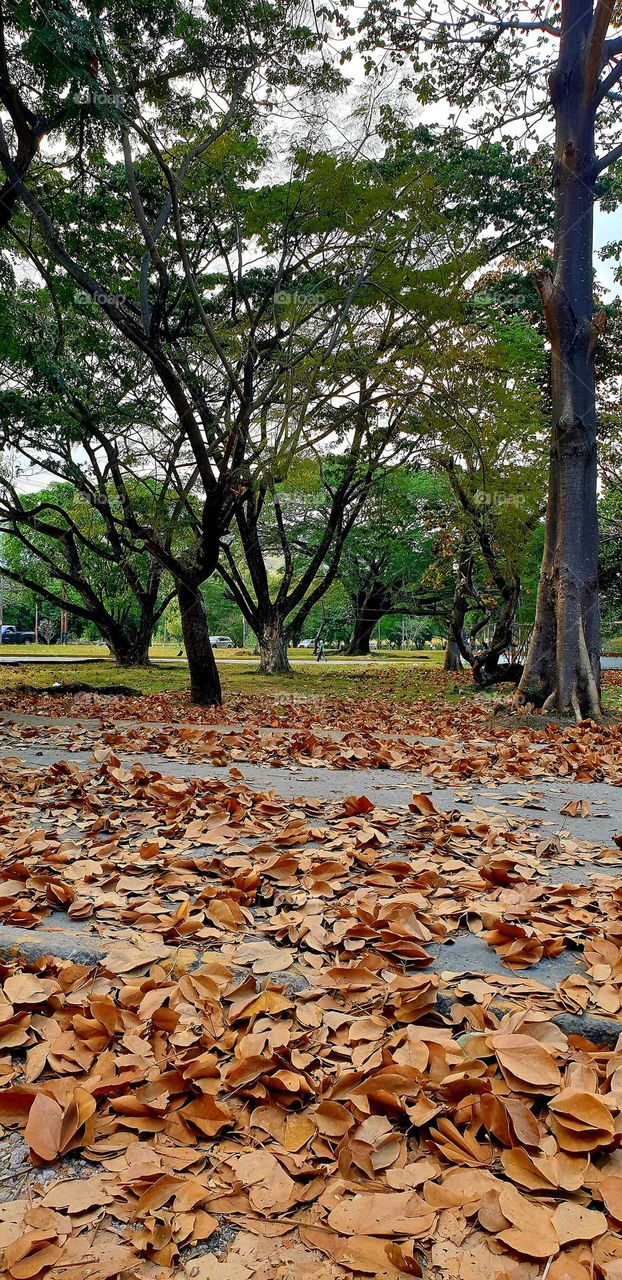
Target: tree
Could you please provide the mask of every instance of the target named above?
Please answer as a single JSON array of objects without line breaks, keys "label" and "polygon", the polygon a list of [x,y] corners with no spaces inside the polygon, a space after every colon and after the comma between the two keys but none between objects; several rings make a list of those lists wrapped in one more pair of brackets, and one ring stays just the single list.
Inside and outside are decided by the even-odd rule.
[{"label": "tree", "polygon": [[[554,165],[555,227],[553,275],[543,269],[536,274],[551,348],[552,420],[546,534],[534,631],[519,689],[521,696],[575,717],[600,715],[600,633],[598,579],[597,467],[594,357],[603,321],[594,311],[593,256],[593,217],[600,176],[622,156],[622,146],[611,133],[622,72],[622,36],[616,33],[615,0],[563,0],[551,17],[537,4],[526,19],[504,0],[488,0],[477,8],[461,0],[450,0],[440,15],[372,3],[362,22],[368,48],[389,31],[394,47],[408,56],[417,49],[420,95],[445,97],[461,108],[481,109],[480,127],[490,132],[509,120],[541,117],[547,100],[555,119]],[[597,119],[603,143],[601,155],[596,154]],[[535,83],[539,97],[530,96]]]},{"label": "tree", "polygon": [[451,561],[454,584],[453,602],[446,612],[449,634],[455,645],[447,657],[448,669],[457,668],[457,652],[471,666],[477,683],[489,684],[508,675],[507,666],[499,670],[499,659],[512,643],[514,622],[519,605],[524,549],[540,516],[543,479],[541,444],[543,433],[542,398],[543,348],[539,334],[519,316],[502,314],[495,300],[477,291],[471,299],[470,315],[439,348],[436,366],[430,376],[427,397],[420,405],[416,426],[431,466],[446,478],[446,510],[438,560],[447,576],[447,558]]},{"label": "tree", "polygon": [[[20,494],[14,483],[0,475],[0,531],[2,535],[2,574],[33,591],[36,595],[86,621],[92,622],[106,641],[117,663],[123,666],[146,665],[149,660],[149,648],[154,627],[172,597],[172,588],[167,589],[160,564],[138,547],[132,555],[116,536],[114,513],[114,494],[105,493],[97,506],[69,484],[59,482],[35,493]],[[153,508],[152,487],[146,484],[135,496],[135,506],[142,505],[145,516]]]},{"label": "tree", "polygon": [[[453,255],[447,253],[447,226],[436,209],[435,188],[408,152],[398,158],[391,149],[377,160],[351,160],[348,155],[299,152],[289,183],[258,192],[254,201],[255,235],[265,237],[267,251],[278,251],[288,289],[278,293],[282,334],[272,348],[273,360],[282,362],[279,394],[260,402],[260,419],[250,441],[263,443],[235,512],[237,538],[232,547],[223,538],[220,570],[233,597],[258,638],[262,673],[288,672],[287,645],[291,636],[298,636],[309,612],[334,580],[344,543],[387,451],[399,457],[402,424],[408,409],[401,368],[409,360],[418,367],[411,381],[422,381],[428,329],[456,314],[456,297],[474,262],[460,242]],[[303,490],[287,489],[295,458],[315,465],[311,519],[305,522]],[[237,313],[248,301],[249,288],[240,263],[225,255],[229,285],[226,302]],[[283,561],[279,573],[271,572],[266,558]],[[252,290],[262,281],[255,269]]]},{"label": "tree", "polygon": [[[177,488],[195,538],[180,559],[156,530],[144,544],[176,580],[194,698],[204,702],[220,700],[219,679],[210,646],[201,586],[215,569],[225,535],[245,496],[262,490],[261,472],[273,472],[274,444],[264,433],[280,405],[288,439],[279,431],[278,474],[308,428],[314,406],[304,388],[313,385],[313,366],[338,361],[353,304],[364,305],[380,286],[404,308],[412,303],[404,265],[404,245],[414,226],[428,230],[434,193],[425,168],[412,169],[417,139],[391,146],[376,164],[314,152],[310,145],[295,145],[289,180],[260,188],[257,177],[270,159],[269,143],[252,136],[249,125],[262,75],[274,93],[282,82],[309,80],[308,54],[318,39],[289,19],[289,9],[280,7],[271,18],[242,4],[195,28],[183,5],[175,8],[176,32],[191,25],[193,55],[204,69],[207,88],[196,99],[175,85],[176,60],[168,57],[168,34],[158,42],[141,10],[136,52],[127,53],[128,14],[114,8],[93,25],[68,6],[63,29],[71,50],[60,72],[37,54],[43,32],[32,42],[28,18],[16,11],[12,27],[13,57],[31,65],[27,91],[37,99],[78,83],[89,92],[63,119],[64,161],[62,173],[33,162],[24,175],[9,147],[0,145],[0,161],[18,196],[8,228],[13,254],[24,254],[47,286],[59,325],[53,354],[61,350],[63,309],[83,292],[92,300],[91,341],[104,331],[116,343],[116,356],[165,408],[157,453],[167,455],[178,482],[180,457],[191,467]],[[129,536],[147,538],[123,490],[125,461],[109,425],[86,412],[80,419],[92,452],[101,454],[120,495]],[[457,251],[446,265],[437,253],[428,266],[428,322],[438,319],[435,293],[444,294],[448,274],[472,270],[478,258],[460,231]],[[14,77],[5,102],[17,138],[24,114]],[[319,62],[310,79],[335,81],[326,62]],[[159,68],[163,89],[153,90],[149,59]],[[72,56],[91,42],[93,52],[88,59]],[[96,73],[83,70],[96,57]],[[42,16],[47,42],[54,39]],[[171,144],[164,151],[159,133]]]},{"label": "tree", "polygon": [[534,633],[520,687],[521,693],[561,712],[598,717],[600,713],[600,625],[598,576],[597,467],[594,354],[601,325],[600,315],[593,317],[593,212],[597,177],[622,151],[622,146],[597,160],[595,149],[595,120],[599,104],[622,75],[622,61],[616,60],[622,41],[605,41],[614,6],[606,0],[566,0],[562,13],[558,62],[549,82],[556,123],[555,154],[556,211],[555,276],[542,272],[538,279],[551,346],[553,424],[546,537]]},{"label": "tree", "polygon": [[[335,506],[329,542],[340,520],[339,505],[353,477],[366,431],[367,391],[358,409],[350,388],[366,379],[353,343],[351,313],[370,317],[374,300],[381,310],[374,332],[394,334],[394,318],[383,297],[399,252],[404,258],[417,226],[419,251],[427,257],[424,275],[426,296],[435,301],[441,280],[450,292],[454,275],[469,268],[460,258],[442,269],[428,255],[434,232],[422,226],[424,210],[432,208],[432,192],[415,192],[410,173],[386,176],[381,167],[296,148],[289,182],[270,187],[257,186],[256,175],[265,155],[251,137],[243,145],[231,140],[203,161],[188,192],[188,246],[194,246],[195,221],[205,229],[196,267],[178,227],[161,235],[158,253],[182,262],[180,287],[164,289],[158,303],[158,333],[140,327],[142,227],[128,224],[127,182],[154,180],[150,163],[116,168],[100,156],[97,184],[80,198],[92,213],[80,253],[111,273],[118,292],[93,293],[93,276],[84,285],[95,306],[85,313],[75,286],[87,273],[66,252],[39,199],[28,194],[28,237],[11,224],[12,237],[44,281],[48,297],[42,358],[35,338],[28,348],[50,406],[54,388],[61,388],[68,424],[53,436],[67,478],[74,463],[66,457],[78,440],[90,461],[89,484],[98,490],[108,476],[121,504],[117,536],[142,543],[175,580],[195,700],[209,701],[220,697],[218,677],[210,646],[201,585],[214,571],[230,522],[237,513],[247,546],[253,538],[253,503],[282,476],[301,445],[313,449],[332,428],[344,439],[350,429],[352,466]],[[146,525],[133,508],[126,478],[142,466],[158,464],[177,500],[176,520],[183,519],[187,537],[181,554],[172,543],[168,523]],[[41,458],[49,448],[27,385],[18,412],[39,424],[30,434],[30,446]],[[75,202],[59,191],[55,207],[56,220],[71,241]],[[408,265],[401,270],[402,309],[415,301],[416,275]],[[103,188],[108,198],[105,242],[100,239],[94,213]],[[396,190],[418,214],[405,223],[396,214]],[[51,351],[49,329],[52,312],[59,328]],[[151,424],[151,461],[143,433],[143,422]],[[14,372],[16,357],[10,340],[6,364]],[[342,411],[330,414],[333,396],[342,396]],[[34,325],[45,308],[39,300],[34,313]],[[93,362],[98,372],[94,386],[88,381]],[[62,291],[51,273],[61,271]],[[134,281],[127,264],[136,263]]]},{"label": "tree", "polygon": [[[25,6],[12,0],[2,0],[0,7],[0,100],[11,124],[0,132],[0,161],[6,177],[0,189],[0,229],[8,225],[23,195],[20,185],[45,150],[48,139],[55,151],[66,142],[76,142],[81,167],[86,154],[126,112],[135,125],[148,119],[155,136],[159,123],[166,122],[179,139],[186,137],[189,122],[196,128],[213,119],[215,101],[228,103],[217,138],[237,114],[268,104],[278,86],[298,83],[306,71],[314,83],[336,83],[326,57],[313,59],[314,50],[319,56],[326,37],[316,19],[313,31],[303,23],[299,8],[284,1],[262,7],[239,0],[228,0],[200,9],[185,0],[169,0],[165,14],[154,0],[111,0],[103,10],[85,10],[69,0],[54,0],[47,6]],[[204,151],[212,141],[210,127],[200,143]],[[155,247],[159,231],[154,232],[151,247]],[[185,87],[192,80],[193,93]]]},{"label": "tree", "polygon": [[54,619],[48,618],[44,618],[39,621],[38,628],[38,633],[43,639],[46,645],[52,644],[57,634],[57,625]]},{"label": "tree", "polygon": [[[210,292],[220,272],[209,278],[207,264],[220,262],[223,244],[234,242],[245,251],[226,201],[239,184],[234,149],[224,156],[218,147],[236,121],[242,140],[238,153],[248,165],[242,184],[266,157],[248,136],[249,117],[284,85],[301,82],[308,74],[316,87],[332,77],[328,63],[312,56],[321,43],[286,4],[263,6],[234,2],[197,14],[185,0],[172,4],[163,18],[158,5],[113,5],[96,17],[59,0],[60,14],[26,13],[21,6],[3,5],[0,32],[0,94],[13,134],[0,127],[0,162],[6,176],[1,212],[12,254],[26,258],[46,285],[58,324],[52,355],[63,353],[63,307],[85,293],[95,306],[94,324],[115,339],[123,363],[139,366],[139,382],[155,384],[170,450],[165,467],[175,467],[181,453],[191,454],[194,479],[180,485],[179,499],[184,510],[193,487],[201,492],[202,510],[192,545],[178,558],[158,530],[147,531],[123,495],[124,477],[118,443],[91,414],[82,419],[85,440],[115,481],[130,538],[140,538],[176,582],[194,700],[207,704],[220,701],[220,683],[210,644],[201,585],[216,569],[220,543],[246,481],[242,471],[252,409],[256,407],[257,368],[279,342],[277,325],[268,340],[257,332],[282,277],[277,265],[243,336],[233,315],[224,336],[212,322]],[[52,145],[52,166],[39,161],[51,102],[63,104],[51,117],[60,130]],[[219,171],[224,181],[220,204],[214,200],[214,175]],[[199,93],[188,93],[186,77],[197,77]],[[64,158],[62,176],[55,169],[59,148]]]},{"label": "tree", "polygon": [[434,476],[424,472],[411,472],[405,468],[395,468],[375,480],[356,524],[346,540],[338,576],[352,601],[353,629],[347,652],[354,655],[369,654],[373,629],[388,614],[417,614],[430,613],[435,616],[443,612],[443,593],[439,583],[433,591],[427,587],[428,570],[436,555],[440,532],[438,523],[439,491],[442,487]]},{"label": "tree", "polygon": [[[221,555],[221,570],[236,601],[259,639],[262,672],[288,671],[287,642],[299,635],[307,615],[334,579],[344,543],[387,452],[393,449],[396,461],[407,437],[417,398],[426,396],[426,381],[438,358],[438,349],[458,321],[466,278],[494,253],[515,249],[544,217],[537,201],[523,198],[533,180],[532,170],[501,147],[472,150],[457,133],[438,134],[428,129],[410,130],[392,116],[383,116],[379,131],[383,150],[373,162],[319,154],[309,158],[309,176],[331,193],[328,201],[315,201],[313,235],[321,231],[327,244],[338,243],[340,256],[357,257],[373,229],[374,253],[350,303],[338,355],[333,358],[333,334],[328,335],[329,361],[321,341],[295,372],[298,400],[304,404],[304,438],[282,429],[290,421],[298,432],[300,420],[293,412],[292,383],[285,404],[267,413],[266,420],[279,442],[272,466],[262,466],[236,514],[239,539]],[[343,459],[360,458],[353,470],[347,466],[337,488],[296,533],[295,503],[285,515],[283,482],[292,439],[321,459],[319,445],[329,432],[341,434]],[[311,267],[298,294],[288,293],[288,316],[309,308],[320,288],[333,297],[336,283],[333,259],[323,260],[320,279],[314,259],[307,258]],[[496,230],[493,239],[481,237],[481,210],[476,199],[465,195],[470,174],[477,175],[477,193],[488,192],[487,210]],[[523,185],[520,201],[495,199],[498,173],[520,172]],[[262,197],[269,227],[276,200],[291,202],[291,184]],[[265,557],[282,559],[282,573],[269,572]],[[226,267],[233,283],[239,274],[235,261]],[[305,189],[293,191],[296,201],[305,200]],[[363,429],[370,435],[371,447],[364,445]],[[349,422],[358,424],[344,437]],[[409,449],[417,455],[410,432]]]},{"label": "tree", "polygon": [[[475,559],[469,579],[473,586],[480,571],[477,546],[494,513],[497,519],[501,505],[524,505],[534,512],[534,447],[539,450],[543,436],[542,408],[548,393],[542,345],[534,315],[539,302],[535,286],[520,274],[520,262],[531,256],[533,241],[546,234],[551,224],[551,200],[542,188],[541,152],[529,155],[508,142],[468,145],[458,129],[451,127],[439,132],[420,125],[411,130],[392,116],[385,128],[394,158],[410,156],[415,148],[443,191],[442,206],[452,242],[473,256],[477,282],[465,290],[461,311],[450,324],[430,325],[425,362],[420,351],[413,373],[403,370],[402,395],[411,394],[411,429],[419,444],[413,456],[428,458],[432,470],[456,459],[479,476],[477,498],[470,522],[475,534]],[[498,561],[496,588],[488,570],[487,615],[477,619],[479,637],[488,629],[495,594],[501,616],[492,651],[471,653],[474,674],[493,674],[502,649],[508,644],[519,599],[519,582],[502,580]],[[460,500],[447,520],[459,531],[452,543],[453,571],[456,577],[456,619],[467,606],[459,580],[466,507]],[[529,495],[507,492],[508,461],[513,435],[515,480],[527,485]],[[450,637],[448,663],[459,666],[459,649]],[[496,535],[485,545],[489,563],[498,541]],[[497,468],[500,472],[499,492],[494,492]]]},{"label": "tree", "polygon": [[367,415],[360,414],[344,455],[325,458],[311,469],[312,487],[297,491],[291,480],[284,493],[271,482],[249,496],[236,516],[240,542],[224,545],[220,571],[232,597],[258,639],[261,674],[290,673],[287,646],[298,638],[310,613],[334,582],[344,543],[357,517],[378,462],[378,453],[367,449]]}]

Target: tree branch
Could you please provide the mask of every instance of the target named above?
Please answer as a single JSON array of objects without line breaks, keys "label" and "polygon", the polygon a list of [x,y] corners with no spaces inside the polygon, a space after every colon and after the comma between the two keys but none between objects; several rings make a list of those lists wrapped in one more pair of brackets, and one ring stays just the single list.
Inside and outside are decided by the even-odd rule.
[{"label": "tree branch", "polygon": [[622,77],[622,57],[614,66],[606,77],[599,84],[596,96],[596,101],[597,107],[603,101],[605,97],[610,96],[610,91],[619,81]]},{"label": "tree branch", "polygon": [[597,87],[598,80],[603,62],[603,55],[607,30],[612,17],[614,0],[598,0],[594,13],[588,39],[589,43],[585,77],[584,95],[586,103],[591,100]]},{"label": "tree branch", "polygon": [[597,159],[595,171],[597,175],[602,172],[612,164],[622,157],[622,143],[620,143],[608,153],[600,159]]}]

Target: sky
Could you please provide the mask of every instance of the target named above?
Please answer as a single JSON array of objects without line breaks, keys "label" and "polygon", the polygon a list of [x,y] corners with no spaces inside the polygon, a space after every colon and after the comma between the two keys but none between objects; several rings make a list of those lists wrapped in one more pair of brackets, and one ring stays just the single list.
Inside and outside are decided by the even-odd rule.
[{"label": "sky", "polygon": [[598,257],[598,252],[601,247],[608,242],[616,240],[622,241],[622,206],[613,212],[602,212],[597,204],[595,212],[594,241],[597,258],[596,266],[598,279],[612,296],[620,295],[620,285],[614,280],[614,268],[615,264],[609,261],[601,261]]}]

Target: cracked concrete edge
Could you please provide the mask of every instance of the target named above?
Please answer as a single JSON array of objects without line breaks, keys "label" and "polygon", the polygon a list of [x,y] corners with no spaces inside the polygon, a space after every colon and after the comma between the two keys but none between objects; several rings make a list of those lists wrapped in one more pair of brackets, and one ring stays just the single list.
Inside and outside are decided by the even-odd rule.
[{"label": "cracked concrete edge", "polygon": [[[68,934],[26,930],[8,926],[0,926],[0,959],[14,959],[19,956],[31,964],[45,956],[80,964],[100,965],[112,944],[93,936],[87,940]],[[579,1014],[560,1012],[551,1014],[550,1020],[567,1035],[581,1036],[595,1045],[615,1047],[622,1034],[622,1021],[583,1013]],[[304,976],[290,973],[286,970],[272,972],[261,976],[283,987],[290,997],[313,988]],[[441,992],[436,996],[436,1011],[444,1017],[450,1017],[453,1001],[451,996]],[[516,1004],[497,1001],[488,1007],[498,1018],[516,1010]],[[241,981],[254,976],[251,971],[240,966],[228,965],[234,977]],[[197,968],[202,963],[199,958],[190,968]],[[171,959],[176,953],[176,948],[170,948]],[[262,980],[256,980],[258,991]]]},{"label": "cracked concrete edge", "polygon": [[[559,1012],[550,1014],[550,1021],[568,1036],[580,1036],[597,1046],[615,1047],[622,1033],[622,1023],[612,1018],[601,1017],[584,1013],[575,1015],[570,1013]],[[516,1005],[509,1002],[495,1001],[488,1006],[488,1010],[500,1018],[510,1013],[516,1013]],[[452,997],[439,992],[436,1002],[436,1008],[443,1016],[450,1017],[453,1001]]]},{"label": "cracked concrete edge", "polygon": [[14,959],[19,955],[29,962],[35,962],[40,958],[50,956],[54,958],[79,964],[99,964],[111,948],[112,944],[93,936],[85,939],[83,935],[59,931],[21,929],[13,926],[0,925],[0,957],[7,959]]},{"label": "cracked concrete edge", "polygon": [[[74,934],[70,932],[20,929],[12,926],[0,925],[0,959],[6,960],[19,958],[31,964],[44,957],[79,964],[96,966],[101,964],[112,948],[123,944],[125,939],[116,936],[109,941],[93,935]],[[305,976],[284,970],[267,973],[261,977],[284,986],[290,995],[311,989]],[[235,979],[246,980],[249,976],[256,977],[249,969],[224,961]],[[162,955],[161,963],[174,965],[178,947],[168,947],[168,955]],[[191,971],[201,966],[202,961],[200,955],[189,967]]]}]

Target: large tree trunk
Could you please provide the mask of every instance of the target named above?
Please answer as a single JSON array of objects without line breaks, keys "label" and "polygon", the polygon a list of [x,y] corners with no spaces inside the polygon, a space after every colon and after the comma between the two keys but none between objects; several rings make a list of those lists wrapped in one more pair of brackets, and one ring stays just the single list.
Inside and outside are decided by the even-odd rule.
[{"label": "large tree trunk", "polygon": [[122,667],[145,667],[149,665],[150,636],[124,636],[112,638],[108,640],[115,663]]},{"label": "large tree trunk", "polygon": [[444,666],[444,671],[458,671],[462,670],[462,661],[459,648],[453,636],[449,635],[447,641],[445,653]]},{"label": "large tree trunk", "polygon": [[583,0],[564,6],[558,65],[550,80],[556,120],[555,169],[556,215],[554,279],[543,272],[538,279],[551,345],[552,423],[546,534],[533,635],[519,687],[519,696],[565,715],[573,713],[577,718],[600,715],[600,632],[598,576],[597,481],[594,351],[598,326],[593,323],[593,221],[595,170],[594,131],[595,108],[589,80],[588,39],[593,5]]},{"label": "large tree trunk", "polygon": [[124,668],[149,666],[149,650],[153,627],[152,619],[144,619],[136,626],[111,620],[107,615],[97,621],[99,631],[106,642],[117,665]]},{"label": "large tree trunk", "polygon": [[370,618],[367,614],[357,615],[355,619],[352,636],[350,641],[346,647],[345,652],[348,656],[365,656],[370,654],[370,642],[375,625],[378,620],[374,617]]},{"label": "large tree trunk", "polygon": [[284,620],[280,613],[274,612],[258,621],[254,629],[257,637],[260,655],[259,673],[264,675],[287,674],[293,674],[289,663],[287,639],[284,627]]},{"label": "large tree trunk", "polygon": [[374,586],[364,592],[360,592],[354,599],[354,605],[355,617],[352,636],[344,651],[348,656],[365,656],[370,654],[370,643],[374,628],[377,624],[387,613],[390,602],[387,597],[386,590],[381,586]]},{"label": "large tree trunk", "polygon": [[209,637],[208,619],[202,594],[199,586],[190,586],[186,583],[178,581],[176,585],[184,641],[189,668],[192,701],[197,704],[207,706],[220,705],[222,701],[221,686],[217,667]]},{"label": "large tree trunk", "polygon": [[111,650],[112,655],[116,664],[122,667],[137,667],[149,665],[149,651],[153,629],[153,617],[148,614],[143,614],[139,621],[134,625],[129,621],[101,627],[102,632]]}]

